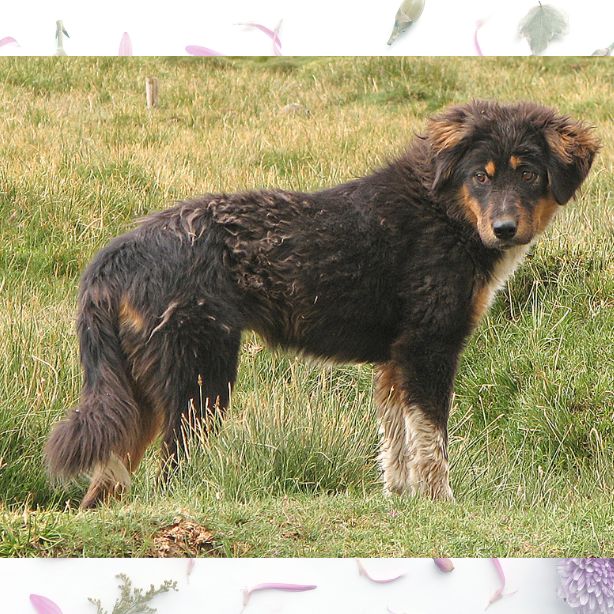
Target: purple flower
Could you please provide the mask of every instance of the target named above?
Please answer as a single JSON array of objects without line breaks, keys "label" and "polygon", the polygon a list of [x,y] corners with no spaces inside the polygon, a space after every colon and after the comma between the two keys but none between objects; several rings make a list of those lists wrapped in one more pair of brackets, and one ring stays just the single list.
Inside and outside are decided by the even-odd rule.
[{"label": "purple flower", "polygon": [[563,598],[569,606],[576,610],[577,614],[612,614],[614,610],[614,559],[596,558],[573,558],[571,559],[564,559],[559,567],[559,573],[561,580],[559,591],[559,596]]}]

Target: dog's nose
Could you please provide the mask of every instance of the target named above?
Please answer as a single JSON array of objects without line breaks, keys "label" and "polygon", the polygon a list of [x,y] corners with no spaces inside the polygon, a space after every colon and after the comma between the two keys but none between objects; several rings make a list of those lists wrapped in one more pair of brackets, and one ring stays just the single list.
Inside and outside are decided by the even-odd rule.
[{"label": "dog's nose", "polygon": [[517,231],[517,225],[515,221],[511,219],[505,219],[501,220],[498,220],[493,223],[493,232],[497,238],[505,240],[510,239],[514,237]]}]

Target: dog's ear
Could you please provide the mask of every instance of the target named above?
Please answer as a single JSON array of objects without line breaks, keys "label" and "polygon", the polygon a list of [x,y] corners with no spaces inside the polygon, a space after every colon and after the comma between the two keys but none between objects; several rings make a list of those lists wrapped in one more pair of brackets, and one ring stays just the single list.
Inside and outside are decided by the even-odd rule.
[{"label": "dog's ear", "polygon": [[450,180],[454,171],[466,148],[467,141],[472,132],[472,118],[473,114],[470,107],[466,105],[453,107],[430,119],[427,126],[426,137],[430,144],[434,163],[433,191],[437,191]]},{"label": "dog's ear", "polygon": [[594,135],[591,129],[580,122],[571,119],[567,117],[552,116],[543,127],[543,132],[549,151],[548,176],[552,195],[560,205],[566,204],[573,196],[588,174],[595,156],[600,147],[598,139]]}]

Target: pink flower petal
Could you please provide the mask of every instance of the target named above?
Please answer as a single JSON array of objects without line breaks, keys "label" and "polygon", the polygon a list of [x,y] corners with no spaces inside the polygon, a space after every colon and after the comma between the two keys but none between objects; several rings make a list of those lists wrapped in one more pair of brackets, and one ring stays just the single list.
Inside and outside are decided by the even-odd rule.
[{"label": "pink flower petal", "polygon": [[224,54],[209,48],[201,46],[195,45],[189,45],[185,47],[187,53],[191,55],[198,56],[223,56]]},{"label": "pink flower petal", "polygon": [[187,563],[186,576],[189,583],[189,579],[192,573],[195,566],[196,561],[194,558],[190,558]]},{"label": "pink flower petal", "polygon": [[268,36],[273,42],[273,50],[275,55],[280,56],[281,54],[281,49],[282,45],[279,36],[279,31],[282,22],[280,21],[274,30],[260,24],[251,22],[244,23],[240,23],[236,24],[242,26],[255,28],[259,30]]},{"label": "pink flower petal", "polygon": [[380,584],[385,584],[393,582],[405,576],[405,572],[392,577],[386,578],[376,578],[371,575],[364,566],[360,559],[356,559],[359,571],[359,575],[363,576],[372,582]]},{"label": "pink flower petal", "polygon": [[274,47],[274,53],[277,57],[282,55],[281,48],[281,41],[279,37],[279,31],[281,27],[282,23],[281,19],[274,30],[275,38],[273,39]]},{"label": "pink flower petal", "polygon": [[487,605],[486,610],[491,605],[502,598],[504,596],[501,588],[498,588],[491,596]]},{"label": "pink flower petal", "polygon": [[266,590],[278,590],[292,592],[299,592],[313,590],[317,588],[317,585],[290,584],[284,583],[263,583],[254,586],[248,589],[245,589],[243,593],[243,605],[246,607],[253,592]]},{"label": "pink flower petal", "polygon": [[506,582],[505,574],[500,561],[498,558],[491,558],[491,560],[496,570],[501,586],[502,590],[505,586]]},{"label": "pink flower petal", "polygon": [[486,22],[485,18],[484,20],[477,20],[474,35],[474,47],[478,56],[482,56],[484,55],[480,46],[478,37],[478,33],[481,28]]},{"label": "pink flower petal", "polygon": [[498,576],[500,584],[499,588],[492,594],[486,607],[487,610],[491,605],[505,596],[513,595],[516,591],[511,592],[513,593],[504,593],[506,582],[505,574],[499,558],[490,558],[494,566]]},{"label": "pink flower petal", "polygon": [[38,614],[62,614],[62,612],[58,605],[49,599],[41,595],[31,594],[30,599],[31,603]]},{"label": "pink flower petal", "polygon": [[17,40],[12,37],[8,36],[1,39],[0,40],[0,47],[3,46],[14,43],[15,44],[17,44]]},{"label": "pink flower petal", "polygon": [[126,32],[124,32],[120,42],[119,51],[118,56],[132,56],[133,52],[131,40],[129,34]]},{"label": "pink flower petal", "polygon": [[454,570],[454,566],[453,561],[449,558],[433,558],[435,565],[443,572],[449,573]]}]

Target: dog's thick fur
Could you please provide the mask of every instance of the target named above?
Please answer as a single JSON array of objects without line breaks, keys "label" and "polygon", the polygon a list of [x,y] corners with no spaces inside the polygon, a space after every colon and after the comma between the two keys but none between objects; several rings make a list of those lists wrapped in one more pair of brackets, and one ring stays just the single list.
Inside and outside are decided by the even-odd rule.
[{"label": "dog's thick fur", "polygon": [[268,343],[326,359],[376,363],[376,397],[383,440],[380,456],[386,491],[450,498],[446,429],[457,359],[467,338],[497,291],[559,207],[570,200],[588,173],[599,146],[589,127],[530,102],[510,105],[476,102],[448,110],[433,118],[402,157],[369,176],[314,193],[269,191],[201,196],[146,218],[136,229],[114,240],[95,257],[81,280],[78,326],[84,381],[80,405],[53,429],[45,451],[51,474],[66,477],[93,471],[91,485],[81,505],[88,507],[124,489],[148,445],[161,432],[164,457],[175,459],[183,421],[221,416],[228,404],[237,369],[241,331],[256,330]]}]

